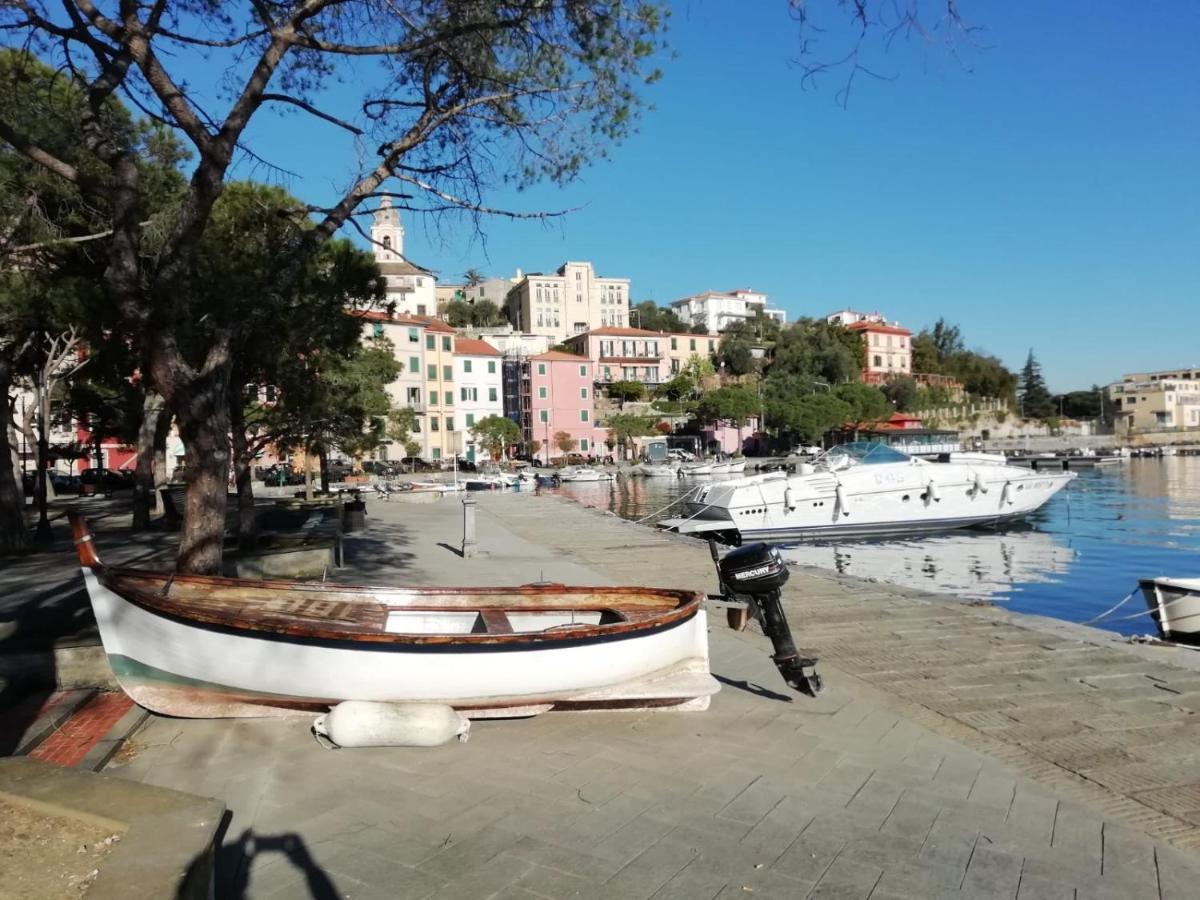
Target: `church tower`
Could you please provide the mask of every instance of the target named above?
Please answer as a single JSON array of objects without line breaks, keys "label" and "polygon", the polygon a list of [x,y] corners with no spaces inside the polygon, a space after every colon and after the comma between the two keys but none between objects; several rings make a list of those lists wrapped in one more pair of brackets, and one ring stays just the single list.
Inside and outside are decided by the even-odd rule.
[{"label": "church tower", "polygon": [[377,262],[401,261],[403,257],[404,228],[401,223],[398,210],[394,209],[390,197],[383,197],[379,209],[375,212],[371,232],[374,254]]}]

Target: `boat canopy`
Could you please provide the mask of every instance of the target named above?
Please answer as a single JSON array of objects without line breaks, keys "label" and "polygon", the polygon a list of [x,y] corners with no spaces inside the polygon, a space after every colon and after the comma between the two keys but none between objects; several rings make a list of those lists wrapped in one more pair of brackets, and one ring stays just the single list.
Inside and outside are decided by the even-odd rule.
[{"label": "boat canopy", "polygon": [[912,457],[883,443],[864,441],[858,441],[837,445],[830,448],[818,462],[830,470],[841,469],[856,465],[867,465],[910,462]]}]

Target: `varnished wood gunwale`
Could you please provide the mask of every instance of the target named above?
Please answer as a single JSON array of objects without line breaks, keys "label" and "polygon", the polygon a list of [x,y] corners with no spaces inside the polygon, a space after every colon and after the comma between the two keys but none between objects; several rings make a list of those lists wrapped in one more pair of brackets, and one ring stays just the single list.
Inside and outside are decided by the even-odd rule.
[{"label": "varnished wood gunwale", "polygon": [[[705,595],[693,591],[632,587],[569,587],[554,583],[515,587],[425,588],[398,588],[281,581],[253,581],[215,576],[170,574],[125,567],[106,567],[100,560],[86,522],[74,512],[70,517],[81,564],[92,570],[103,585],[128,602],[176,620],[252,636],[289,636],[302,640],[381,645],[475,648],[586,643],[596,640],[626,638],[680,624],[696,614]],[[470,611],[499,614],[511,612],[613,612],[621,621],[599,625],[576,625],[537,632],[502,632],[498,617],[485,633],[391,633],[384,630],[388,611]],[[293,612],[270,608],[269,602],[311,593],[318,602],[334,604],[351,617],[321,616],[307,622]],[[207,595],[196,599],[178,595],[202,591]]]}]

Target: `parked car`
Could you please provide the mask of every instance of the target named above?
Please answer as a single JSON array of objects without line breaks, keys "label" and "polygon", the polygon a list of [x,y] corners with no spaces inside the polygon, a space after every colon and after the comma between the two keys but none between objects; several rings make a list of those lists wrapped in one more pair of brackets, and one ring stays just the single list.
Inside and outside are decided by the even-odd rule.
[{"label": "parked car", "polygon": [[402,471],[415,472],[429,472],[435,470],[435,466],[418,457],[405,457],[398,461]]},{"label": "parked car", "polygon": [[805,456],[812,457],[817,456],[824,452],[820,446],[812,445],[797,445],[790,450],[790,455],[795,456]]},{"label": "parked car", "polygon": [[696,459],[695,454],[682,449],[675,448],[667,450],[667,456],[669,460],[680,462],[690,462]]},{"label": "parked car", "polygon": [[353,473],[354,468],[353,463],[341,460],[328,460],[326,466],[329,478],[333,481],[338,481]]},{"label": "parked car", "polygon": [[80,474],[79,478],[81,486],[90,486],[95,489],[106,491],[118,490],[133,487],[133,480],[122,473],[106,468],[86,468]]},{"label": "parked car", "polygon": [[52,472],[48,475],[56,493],[63,494],[78,493],[80,489],[80,480],[79,476],[71,475],[66,475],[56,472]]},{"label": "parked car", "polygon": [[277,463],[262,470],[262,479],[267,486],[288,486],[304,484],[304,474],[292,469],[288,464]]},{"label": "parked car", "polygon": [[457,461],[457,467],[459,471],[472,472],[477,472],[477,464],[464,457],[459,457]]},{"label": "parked car", "polygon": [[398,474],[397,466],[389,462],[374,460],[366,460],[361,463],[362,470],[365,474],[372,475],[379,477],[391,477]]},{"label": "parked car", "polygon": [[579,465],[586,465],[595,461],[592,458],[583,454],[575,452],[565,454],[565,463],[572,466]]}]

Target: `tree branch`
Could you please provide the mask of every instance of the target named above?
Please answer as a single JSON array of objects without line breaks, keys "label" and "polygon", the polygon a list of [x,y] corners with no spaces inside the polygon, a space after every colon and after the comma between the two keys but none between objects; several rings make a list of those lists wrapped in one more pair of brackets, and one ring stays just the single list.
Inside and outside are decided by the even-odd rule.
[{"label": "tree branch", "polygon": [[361,129],[328,113],[323,112],[305,101],[285,94],[275,93],[262,93],[261,98],[262,102],[273,101],[294,105],[319,118],[346,130],[357,136],[362,136],[365,132]]}]

